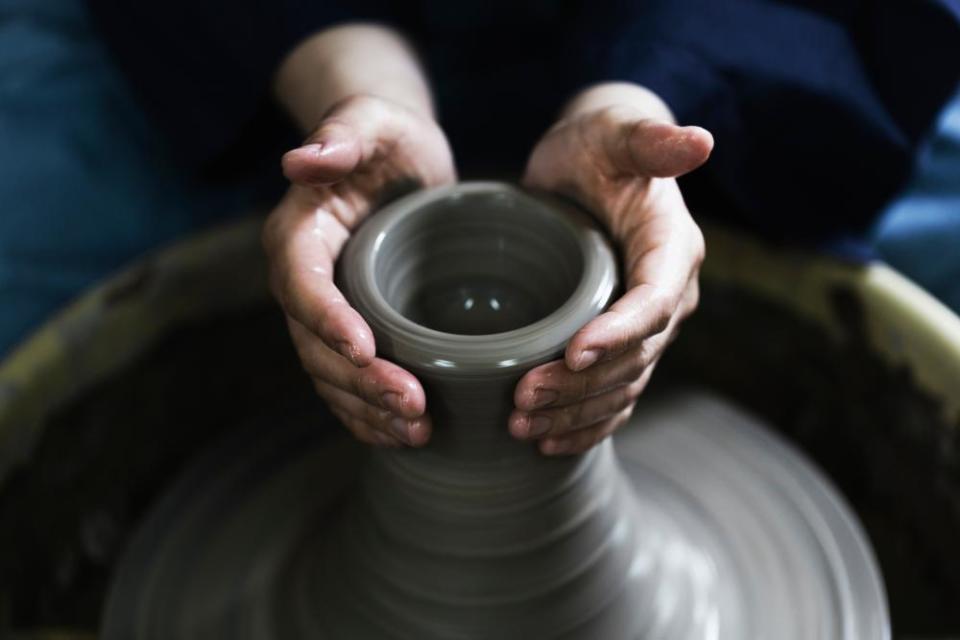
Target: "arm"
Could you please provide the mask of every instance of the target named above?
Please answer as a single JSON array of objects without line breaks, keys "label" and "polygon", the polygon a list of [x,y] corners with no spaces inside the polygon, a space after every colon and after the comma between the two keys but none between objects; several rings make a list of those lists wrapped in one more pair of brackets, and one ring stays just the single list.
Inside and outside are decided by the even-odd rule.
[{"label": "arm", "polygon": [[312,131],[334,104],[348,97],[360,95],[373,95],[389,100],[425,117],[433,118],[433,109],[429,88],[420,66],[406,42],[389,28],[370,24],[358,24],[330,28],[310,37],[294,49],[282,63],[276,75],[275,90],[278,99],[304,132]]},{"label": "arm", "polygon": [[455,180],[452,158],[446,140],[433,118],[430,98],[425,78],[406,44],[388,29],[372,26],[344,26],[325,31],[304,41],[286,58],[275,78],[278,98],[304,130],[312,130],[304,145],[285,154],[282,167],[292,186],[264,225],[263,240],[270,264],[272,290],[287,315],[291,336],[302,362],[317,390],[344,424],[361,440],[380,445],[421,445],[428,439],[431,427],[422,388],[412,374],[376,356],[373,335],[363,318],[348,305],[334,283],[334,263],[351,232],[387,193],[411,183],[432,187]]},{"label": "arm", "polygon": [[688,3],[654,0],[637,4],[611,0],[592,9],[580,27],[581,77],[626,81],[596,85],[574,99],[532,152],[525,180],[529,185],[560,192],[578,200],[604,223],[622,249],[627,292],[609,311],[585,326],[569,343],[564,359],[530,371],[518,384],[509,429],[518,438],[538,439],[545,453],[572,453],[589,448],[625,422],[666,346],[698,301],[697,275],[704,253],[703,242],[675,179],[702,164],[712,149],[713,137],[700,127],[676,127],[674,119],[702,124],[717,136],[718,149],[708,166],[683,180],[684,196],[701,211],[790,242],[817,240],[864,228],[906,177],[922,134],[960,78],[960,13],[941,0],[864,6],[860,3],[768,2],[697,0]]}]

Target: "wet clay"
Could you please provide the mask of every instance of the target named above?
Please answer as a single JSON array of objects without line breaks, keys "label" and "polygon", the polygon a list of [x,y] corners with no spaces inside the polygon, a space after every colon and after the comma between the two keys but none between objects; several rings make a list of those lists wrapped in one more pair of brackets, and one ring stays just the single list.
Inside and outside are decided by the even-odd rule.
[{"label": "wet clay", "polygon": [[[828,483],[801,457],[747,412],[703,389],[687,388],[652,394],[616,439],[619,460],[636,496],[631,517],[643,524],[642,554],[629,564],[634,579],[652,584],[649,590],[632,591],[632,609],[651,628],[629,635],[616,626],[605,630],[611,637],[733,638],[729,629],[737,623],[740,638],[846,638],[844,624],[864,638],[883,637],[884,618],[869,609],[883,603],[869,556],[865,556],[860,531]],[[344,637],[415,637],[406,629],[387,625],[371,609],[345,597],[356,595],[349,580],[326,580],[339,572],[318,540],[332,541],[326,530],[356,511],[357,471],[366,453],[350,441],[325,437],[302,419],[269,434],[254,428],[223,443],[186,473],[145,523],[117,573],[103,637],[186,638]],[[444,562],[457,572],[451,585],[431,574],[422,577],[428,592],[406,596],[416,604],[431,593],[448,595],[439,612],[416,621],[425,637],[523,637],[514,625],[525,619],[539,635],[547,625],[528,607],[516,607],[517,621],[480,614],[506,605],[491,593],[484,607],[474,601],[475,616],[446,618],[442,610],[463,606],[462,590],[476,586],[469,578],[480,562],[507,561],[523,554],[514,553],[474,560],[447,556]],[[402,619],[407,611],[389,609],[389,600],[402,598],[405,585],[387,584],[377,590],[387,611]],[[442,540],[433,535],[418,542],[424,554],[448,555]],[[604,622],[585,620],[583,626],[545,637],[577,637]],[[518,572],[503,571],[497,594],[517,588]],[[335,545],[349,549],[348,535],[362,535],[363,527],[342,528]],[[384,573],[384,566],[358,566],[368,577]],[[691,593],[710,597],[691,609]],[[593,454],[602,462],[609,446]],[[542,598],[532,606],[550,607]]]},{"label": "wet clay", "polygon": [[[102,381],[52,418],[30,462],[12,475],[0,490],[0,579],[8,607],[2,631],[14,634],[38,628],[77,629],[93,636],[99,630],[103,604],[121,551],[184,469],[198,464],[197,452],[222,448],[232,433],[248,431],[255,436],[245,446],[256,447],[276,429],[295,422],[309,430],[310,448],[341,447],[348,452],[341,464],[348,476],[363,459],[362,451],[342,440],[343,430],[316,396],[291,347],[282,315],[270,302],[247,309],[233,310],[180,326],[129,366]],[[960,562],[955,541],[960,533],[957,454],[955,431],[941,421],[940,405],[918,388],[907,371],[889,368],[861,337],[860,315],[846,295],[837,294],[851,341],[839,344],[815,325],[749,291],[706,280],[699,309],[664,358],[638,408],[639,412],[677,387],[695,385],[740,413],[747,407],[768,427],[784,434],[829,474],[866,528],[879,559],[888,594],[895,637],[954,637],[960,632],[956,603],[960,597]]]},{"label": "wet clay", "polygon": [[609,441],[582,456],[550,460],[509,437],[505,427],[513,386],[522,372],[559,354],[570,335],[611,301],[616,285],[614,254],[588,218],[559,202],[534,197],[504,185],[484,183],[413,195],[386,208],[364,226],[346,250],[343,289],[374,329],[381,353],[414,371],[424,383],[436,426],[434,439],[424,450],[378,450],[363,459],[358,447],[317,438],[315,426],[296,421],[235,436],[188,470],[146,521],[120,563],[104,618],[104,638],[484,638],[791,638],[884,639],[890,637],[884,592],[869,546],[852,514],[825,480],[796,452],[743,411],[701,389],[686,389],[646,401],[614,445]]}]

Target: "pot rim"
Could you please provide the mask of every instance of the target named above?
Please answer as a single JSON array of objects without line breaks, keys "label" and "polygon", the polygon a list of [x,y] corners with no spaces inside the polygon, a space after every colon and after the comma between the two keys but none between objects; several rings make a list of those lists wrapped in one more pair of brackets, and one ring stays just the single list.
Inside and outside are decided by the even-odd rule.
[{"label": "pot rim", "polygon": [[[14,468],[29,460],[50,416],[100,381],[117,372],[148,351],[168,332],[214,313],[231,313],[270,301],[260,237],[262,213],[245,216],[179,240],[131,263],[87,290],[27,336],[0,363],[0,488]],[[943,405],[943,429],[960,428],[960,318],[920,287],[885,264],[853,265],[814,252],[770,247],[746,233],[716,225],[703,226],[709,253],[700,276],[705,285],[726,284],[750,291],[828,329],[837,322],[827,307],[827,293],[839,284],[854,292],[866,305],[870,344],[889,366],[904,366],[914,373],[917,384]]]},{"label": "pot rim", "polygon": [[[483,375],[492,371],[507,372],[523,371],[557,356],[576,331],[605,309],[612,300],[619,284],[616,255],[613,247],[590,216],[569,203],[545,194],[527,191],[508,183],[479,181],[418,191],[393,202],[369,217],[358,230],[345,249],[340,265],[359,265],[355,268],[340,268],[344,293],[373,329],[379,350],[390,359],[419,371],[441,372],[445,375]],[[478,335],[455,334],[425,327],[404,316],[387,301],[378,284],[377,267],[381,247],[390,232],[419,215],[431,215],[433,205],[445,200],[456,201],[473,196],[490,196],[510,203],[510,210],[518,215],[552,214],[578,245],[583,268],[576,286],[561,306],[535,322],[509,331]]]}]

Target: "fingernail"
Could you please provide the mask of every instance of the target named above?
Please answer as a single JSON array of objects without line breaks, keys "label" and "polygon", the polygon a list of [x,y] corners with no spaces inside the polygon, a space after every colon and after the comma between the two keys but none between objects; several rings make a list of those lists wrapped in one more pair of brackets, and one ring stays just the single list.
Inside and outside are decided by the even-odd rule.
[{"label": "fingernail", "polygon": [[549,417],[541,415],[533,417],[530,421],[528,431],[528,437],[539,437],[546,433],[551,427],[552,421]]},{"label": "fingernail", "polygon": [[389,427],[392,432],[405,443],[409,443],[410,440],[409,436],[408,421],[399,417],[393,417],[389,423]]},{"label": "fingernail", "polygon": [[555,390],[551,389],[538,388],[534,393],[533,402],[533,408],[541,408],[549,405],[556,401],[559,397],[559,393]]},{"label": "fingernail", "polygon": [[404,409],[403,398],[401,394],[390,391],[382,393],[381,400],[383,406],[394,413],[402,413]]},{"label": "fingernail", "polygon": [[581,352],[580,356],[576,362],[576,371],[582,370],[591,366],[601,358],[604,352],[602,349],[587,349]]}]

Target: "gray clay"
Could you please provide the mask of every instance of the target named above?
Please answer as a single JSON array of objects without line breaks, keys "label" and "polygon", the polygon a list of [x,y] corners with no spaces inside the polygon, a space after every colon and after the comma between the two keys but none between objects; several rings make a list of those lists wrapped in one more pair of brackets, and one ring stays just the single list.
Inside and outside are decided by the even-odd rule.
[{"label": "gray clay", "polygon": [[514,383],[528,368],[557,357],[572,334],[611,301],[617,290],[614,253],[589,218],[565,204],[495,183],[475,183],[410,195],[371,217],[349,244],[339,269],[345,294],[374,328],[379,353],[412,370],[424,383],[435,424],[434,439],[423,450],[376,450],[368,454],[352,443],[316,437],[314,425],[281,423],[272,433],[240,434],[190,469],[148,518],[121,563],[105,614],[104,638],[250,639],[325,638],[449,638],[725,640],[888,640],[890,632],[882,583],[864,534],[834,489],[802,456],[743,411],[697,388],[642,400],[630,425],[616,437],[584,455],[550,460],[507,434]]}]

